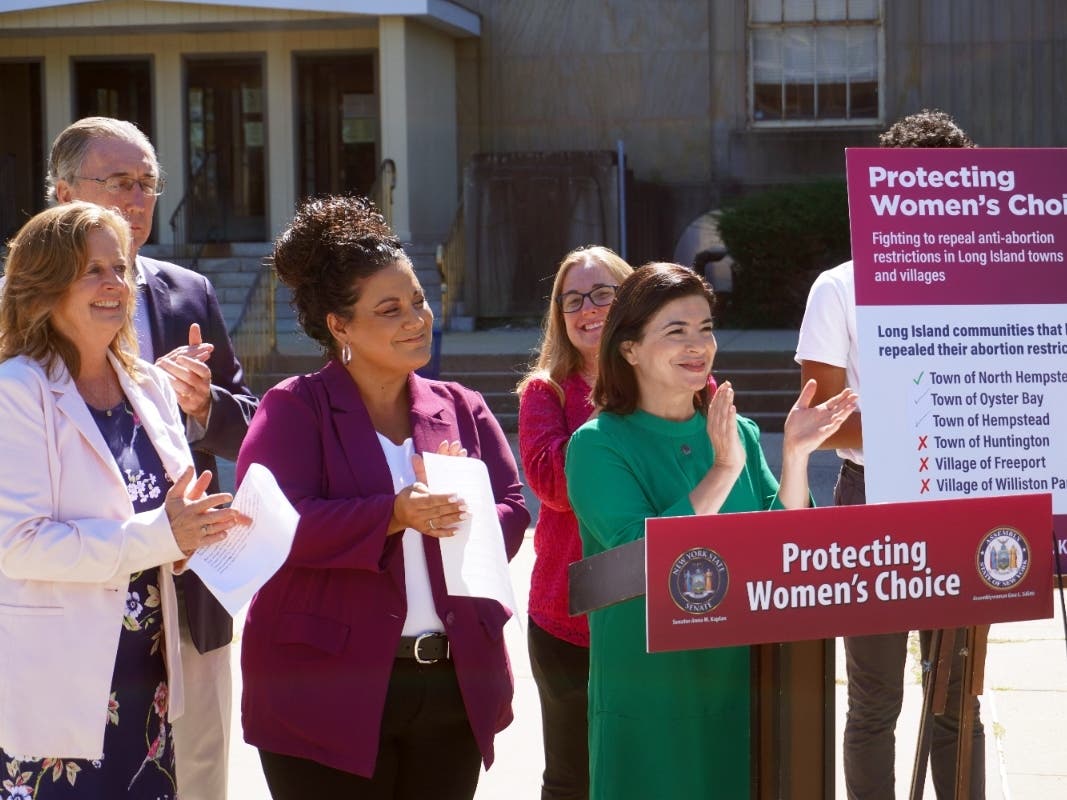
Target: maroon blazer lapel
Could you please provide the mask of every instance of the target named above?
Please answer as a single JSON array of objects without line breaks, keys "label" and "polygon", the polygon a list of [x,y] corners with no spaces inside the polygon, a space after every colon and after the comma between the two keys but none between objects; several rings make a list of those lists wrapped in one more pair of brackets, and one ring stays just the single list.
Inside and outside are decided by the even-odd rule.
[{"label": "maroon blazer lapel", "polygon": [[393,493],[391,474],[383,452],[377,440],[376,432],[356,385],[342,365],[337,360],[330,360],[322,370],[321,374],[331,413],[327,418],[331,420],[349,468],[361,495]]},{"label": "maroon blazer lapel", "polygon": [[410,419],[415,453],[436,453],[441,441],[451,441],[460,437],[455,422],[455,412],[451,402],[447,401],[431,389],[431,383],[412,372],[407,380],[411,406]]},{"label": "maroon blazer lapel", "polygon": [[[436,453],[441,442],[458,440],[460,435],[456,422],[455,410],[451,401],[447,401],[431,389],[432,384],[414,373],[408,379],[409,395],[411,399],[411,420],[413,441],[416,453]],[[447,607],[447,592],[439,539],[427,536],[422,538],[432,593],[438,608]]]}]

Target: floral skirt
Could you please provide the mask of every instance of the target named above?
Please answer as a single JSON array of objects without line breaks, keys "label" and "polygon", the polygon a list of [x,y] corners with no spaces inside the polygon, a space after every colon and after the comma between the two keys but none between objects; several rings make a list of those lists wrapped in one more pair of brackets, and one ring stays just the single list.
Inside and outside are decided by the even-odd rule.
[{"label": "floral skirt", "polygon": [[131,575],[108,707],[100,712],[106,719],[103,759],[96,760],[43,757],[30,758],[0,750],[0,797],[24,800],[112,800],[119,797],[140,800],[177,800],[172,729],[166,717],[169,697],[164,658],[162,619],[158,568]]}]

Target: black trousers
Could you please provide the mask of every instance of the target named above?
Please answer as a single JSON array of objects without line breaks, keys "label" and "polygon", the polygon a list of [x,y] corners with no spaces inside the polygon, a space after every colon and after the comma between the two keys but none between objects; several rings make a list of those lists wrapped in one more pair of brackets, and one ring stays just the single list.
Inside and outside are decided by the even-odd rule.
[{"label": "black trousers", "polygon": [[541,796],[542,800],[586,800],[589,796],[588,705],[589,650],[553,636],[528,619],[528,643],[532,672],[538,689],[542,713],[545,766]]},{"label": "black trousers", "polygon": [[[877,635],[844,637],[848,683],[848,709],[843,740],[843,762],[847,795],[850,800],[892,800],[896,796],[894,775],[895,753],[895,729],[903,701],[908,632]],[[962,652],[965,641],[963,631],[949,631],[945,634],[956,636],[951,665],[945,714],[934,718],[931,740],[930,766],[936,795],[940,800],[954,797],[957,745],[962,701],[973,704],[974,719],[970,789],[970,799],[977,800],[985,797],[984,729],[980,719],[978,698],[962,698],[964,666]],[[865,505],[864,475],[849,463],[842,467],[835,490],[835,505]],[[926,661],[930,655],[931,631],[920,631],[921,658]]]},{"label": "black trousers", "polygon": [[343,800],[472,800],[478,783],[481,756],[468,720],[452,661],[442,661],[432,665],[420,665],[413,659],[397,658],[394,664],[381,725],[381,740],[373,777],[367,778],[329,767],[314,761],[260,750],[260,756],[269,790],[274,800],[305,800],[311,796]]}]

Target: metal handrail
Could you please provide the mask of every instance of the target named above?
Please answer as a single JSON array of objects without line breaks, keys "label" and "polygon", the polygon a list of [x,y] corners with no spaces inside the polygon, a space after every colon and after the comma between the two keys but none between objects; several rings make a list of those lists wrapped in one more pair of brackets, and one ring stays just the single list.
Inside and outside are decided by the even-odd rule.
[{"label": "metal handrail", "polygon": [[186,223],[187,212],[192,208],[195,201],[203,195],[204,184],[207,173],[206,169],[208,165],[215,156],[215,152],[210,152],[191,174],[185,192],[179,201],[169,220],[169,226],[172,231],[175,257],[189,258],[191,262],[190,267],[195,270],[199,260],[210,238],[210,231],[204,242],[199,242],[191,257],[188,254],[188,245],[192,244],[187,240]]},{"label": "metal handrail", "polygon": [[463,300],[463,282],[466,271],[466,247],[464,206],[461,200],[457,208],[455,216],[446,241],[437,248],[437,265],[441,278],[442,327],[448,329],[450,320],[456,309],[456,303]]},{"label": "metal handrail", "polygon": [[234,349],[239,356],[247,378],[254,377],[266,367],[270,358],[278,352],[277,346],[276,313],[275,302],[277,281],[274,269],[268,264],[264,264],[262,269],[256,276],[237,321],[229,332]]},{"label": "metal handrail", "polygon": [[382,161],[374,182],[368,192],[368,197],[372,200],[391,228],[393,224],[393,197],[396,185],[397,173],[395,162],[388,157]]}]

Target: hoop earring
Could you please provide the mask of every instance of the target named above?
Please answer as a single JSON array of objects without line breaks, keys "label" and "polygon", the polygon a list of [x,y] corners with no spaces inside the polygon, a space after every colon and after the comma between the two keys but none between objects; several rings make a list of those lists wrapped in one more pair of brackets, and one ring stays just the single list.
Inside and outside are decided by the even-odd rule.
[{"label": "hoop earring", "polygon": [[352,355],[350,346],[348,343],[344,343],[341,350],[340,358],[343,365],[347,365],[351,360]]}]

